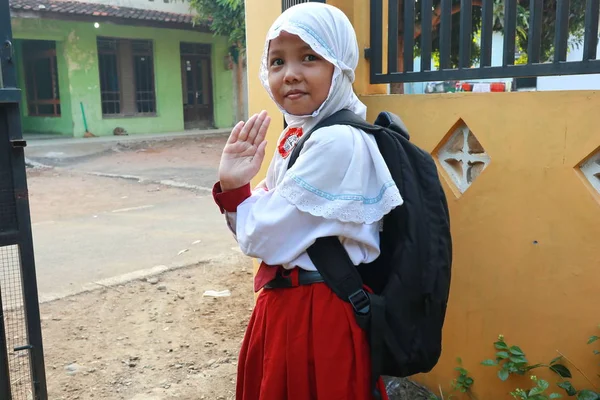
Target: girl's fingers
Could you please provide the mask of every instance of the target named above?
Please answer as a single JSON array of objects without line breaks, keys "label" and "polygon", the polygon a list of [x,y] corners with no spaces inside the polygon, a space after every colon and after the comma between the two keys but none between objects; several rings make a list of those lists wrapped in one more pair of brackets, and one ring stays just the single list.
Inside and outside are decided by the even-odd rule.
[{"label": "girl's fingers", "polygon": [[242,141],[246,141],[248,138],[250,132],[255,124],[256,120],[258,116],[259,115],[255,114],[247,121],[242,129],[238,138],[238,140]]},{"label": "girl's fingers", "polygon": [[266,117],[267,117],[267,112],[263,110],[261,113],[259,113],[254,125],[252,129],[249,133],[247,140],[249,143],[254,144],[260,128],[264,122]]},{"label": "girl's fingers", "polygon": [[261,143],[263,142],[265,138],[272,118],[267,116],[259,127],[258,131],[253,144]]},{"label": "girl's fingers", "polygon": [[252,162],[253,165],[256,170],[260,169],[261,166],[265,156],[267,141],[263,141],[259,146],[256,153],[255,154],[253,159]]},{"label": "girl's fingers", "polygon": [[238,139],[240,133],[244,125],[244,121],[240,121],[234,126],[227,142],[228,144],[232,144],[236,142]]}]

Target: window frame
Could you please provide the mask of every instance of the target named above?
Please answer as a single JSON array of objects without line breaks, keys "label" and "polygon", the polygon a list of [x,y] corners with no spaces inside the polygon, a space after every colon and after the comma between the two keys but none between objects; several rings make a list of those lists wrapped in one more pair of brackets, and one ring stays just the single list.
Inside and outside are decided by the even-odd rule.
[{"label": "window frame", "polygon": [[[156,117],[158,104],[156,93],[156,78],[155,57],[154,40],[150,39],[136,39],[117,37],[99,36],[96,38],[98,61],[98,69],[100,85],[100,99],[103,119],[127,118]],[[151,60],[150,66],[151,70],[151,76],[150,80],[152,89],[151,94],[152,99],[150,101],[153,106],[153,111],[147,112],[139,112],[139,102],[148,102],[149,100],[138,100],[138,90],[137,86],[138,80],[135,62],[136,58],[141,56],[149,57]],[[113,94],[116,93],[103,90],[102,77],[106,72],[102,70],[101,61],[101,54],[107,54],[114,55],[116,60],[116,71],[118,87],[118,100],[104,100],[105,93]],[[105,113],[105,103],[118,102],[119,106],[119,113]],[[134,49],[135,42],[148,44],[149,52],[141,52]],[[114,50],[108,50],[99,45],[103,41],[112,41],[116,44]],[[124,84],[131,85],[124,90],[123,73],[126,67],[131,69],[127,71],[131,79]],[[128,46],[128,50],[125,55],[119,46]],[[124,92],[130,93],[127,97]],[[128,105],[131,111],[126,110]]]},{"label": "window frame", "polygon": [[[60,95],[60,82],[58,70],[57,45],[57,41],[45,40],[23,40],[21,45],[25,86],[25,92],[27,107],[27,114],[29,117],[42,118],[58,118],[62,117],[62,111]],[[35,62],[41,60],[49,60],[49,71],[52,81],[52,99],[38,99],[38,89],[35,70]],[[34,42],[49,42],[53,44],[54,48],[41,51],[32,51],[26,47]],[[40,112],[40,106],[47,106],[49,105],[53,106],[53,114]]]}]

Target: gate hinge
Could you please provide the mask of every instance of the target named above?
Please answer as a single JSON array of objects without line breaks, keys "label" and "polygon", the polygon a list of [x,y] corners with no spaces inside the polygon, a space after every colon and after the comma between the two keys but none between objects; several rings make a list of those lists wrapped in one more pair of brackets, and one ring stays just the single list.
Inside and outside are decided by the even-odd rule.
[{"label": "gate hinge", "polygon": [[4,43],[4,47],[6,50],[6,54],[4,55],[6,62],[11,63],[12,63],[14,55],[14,49],[13,44],[10,40],[6,40]]},{"label": "gate hinge", "polygon": [[26,140],[22,139],[14,139],[10,141],[13,148],[24,148],[28,145],[27,144]]}]

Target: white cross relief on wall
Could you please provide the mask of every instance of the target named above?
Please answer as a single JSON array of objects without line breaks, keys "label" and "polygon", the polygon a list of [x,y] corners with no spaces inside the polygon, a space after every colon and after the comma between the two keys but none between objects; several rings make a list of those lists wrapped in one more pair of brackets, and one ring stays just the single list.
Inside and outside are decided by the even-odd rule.
[{"label": "white cross relief on wall", "polygon": [[586,178],[590,183],[593,188],[600,194],[600,148],[595,154],[582,164],[580,168]]},{"label": "white cross relief on wall", "polygon": [[450,177],[462,195],[473,182],[489,164],[491,160],[483,147],[470,130],[466,124],[462,123],[447,141],[439,150],[437,154],[438,160]]}]

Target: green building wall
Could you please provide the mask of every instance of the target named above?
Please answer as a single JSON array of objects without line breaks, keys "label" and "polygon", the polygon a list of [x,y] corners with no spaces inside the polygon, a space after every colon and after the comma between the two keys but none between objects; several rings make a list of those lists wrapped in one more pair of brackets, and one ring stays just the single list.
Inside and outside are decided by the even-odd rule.
[{"label": "green building wall", "polygon": [[[180,55],[180,42],[212,44],[212,68],[214,123],[217,128],[226,128],[233,125],[235,115],[233,77],[232,71],[225,68],[224,60],[228,50],[226,38],[193,31],[126,26],[100,23],[100,28],[95,28],[92,22],[76,22],[42,19],[24,19],[14,18],[13,22],[13,38],[24,40],[52,40],[57,42],[57,62],[61,104],[61,117],[28,117],[22,62],[19,62],[19,81],[23,90],[23,131],[29,133],[52,133],[80,137],[85,133],[80,101],[84,105],[89,131],[99,136],[112,135],[114,127],[124,127],[130,134],[145,133],[175,132],[184,130]],[[100,83],[96,40],[98,36],[132,39],[149,39],[154,41],[154,63],[157,106],[156,116],[113,118],[102,118]],[[21,60],[19,40],[17,40],[17,60]]]}]

